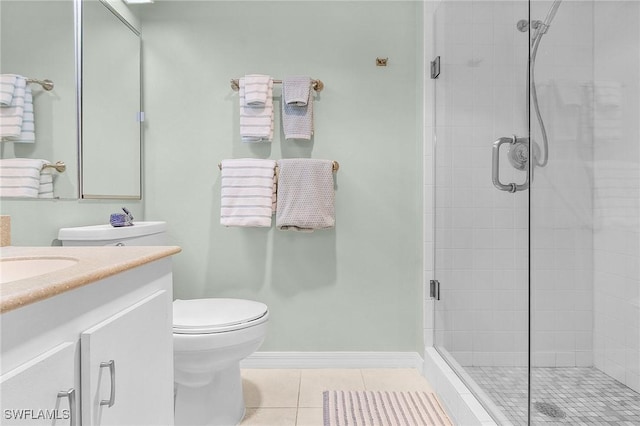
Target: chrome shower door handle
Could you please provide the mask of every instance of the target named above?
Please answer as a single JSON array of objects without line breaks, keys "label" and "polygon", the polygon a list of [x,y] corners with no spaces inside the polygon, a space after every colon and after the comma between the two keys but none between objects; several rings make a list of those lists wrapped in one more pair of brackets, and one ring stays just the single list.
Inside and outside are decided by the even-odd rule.
[{"label": "chrome shower door handle", "polygon": [[492,180],[493,184],[497,189],[513,193],[527,189],[529,186],[529,177],[528,164],[527,167],[527,174],[526,181],[522,184],[511,183],[505,184],[500,181],[499,175],[500,171],[499,162],[500,148],[503,144],[507,143],[514,146],[518,141],[518,139],[515,135],[511,137],[502,137],[498,139],[493,143],[492,154]]},{"label": "chrome shower door handle", "polygon": [[504,184],[500,181],[499,174],[499,158],[500,148],[502,144],[508,143],[512,143],[515,139],[515,137],[511,138],[503,137],[498,139],[493,143],[492,154],[492,181],[495,187],[500,190],[515,193],[516,191],[516,183]]}]

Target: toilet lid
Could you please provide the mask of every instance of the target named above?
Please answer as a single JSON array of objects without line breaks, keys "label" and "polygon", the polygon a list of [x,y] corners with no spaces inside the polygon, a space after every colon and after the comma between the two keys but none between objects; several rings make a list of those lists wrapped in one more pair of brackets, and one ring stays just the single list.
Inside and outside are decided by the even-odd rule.
[{"label": "toilet lid", "polygon": [[268,309],[265,304],[250,300],[218,298],[209,299],[177,300],[173,301],[173,332],[185,334],[195,333],[209,333],[235,330],[246,327],[248,323],[265,316]]}]

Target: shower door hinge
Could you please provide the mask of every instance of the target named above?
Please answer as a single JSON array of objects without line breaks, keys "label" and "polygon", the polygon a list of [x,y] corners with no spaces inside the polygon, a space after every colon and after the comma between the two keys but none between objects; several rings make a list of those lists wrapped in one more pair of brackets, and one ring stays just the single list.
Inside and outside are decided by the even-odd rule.
[{"label": "shower door hinge", "polygon": [[437,79],[440,74],[440,56],[437,56],[434,60],[430,62],[431,79]]},{"label": "shower door hinge", "polygon": [[440,284],[438,280],[430,280],[430,296],[431,298],[436,300],[440,300]]}]

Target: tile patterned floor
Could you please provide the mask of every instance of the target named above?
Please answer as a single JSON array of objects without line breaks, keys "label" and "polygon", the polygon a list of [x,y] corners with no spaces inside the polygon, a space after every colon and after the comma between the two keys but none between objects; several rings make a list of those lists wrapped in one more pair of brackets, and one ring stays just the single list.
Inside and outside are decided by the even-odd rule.
[{"label": "tile patterned floor", "polygon": [[[579,425],[640,425],[640,395],[634,391],[595,368],[534,368],[532,374],[532,400],[536,407],[532,412],[532,424],[538,424],[547,426],[564,424]],[[523,367],[466,367],[465,369],[476,382],[493,400],[514,425],[527,425],[527,369]]]},{"label": "tile patterned floor", "polygon": [[432,386],[414,369],[243,369],[242,373],[245,402],[247,410],[241,426],[323,426],[322,394],[323,390],[369,390],[422,391],[433,392]]}]

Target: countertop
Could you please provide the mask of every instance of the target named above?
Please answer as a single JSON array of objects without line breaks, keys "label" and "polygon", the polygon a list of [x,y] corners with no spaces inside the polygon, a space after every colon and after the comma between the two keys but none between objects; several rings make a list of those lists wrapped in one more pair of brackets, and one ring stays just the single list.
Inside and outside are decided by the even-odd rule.
[{"label": "countertop", "polygon": [[114,246],[62,247],[26,247],[9,246],[0,248],[0,259],[36,257],[62,257],[78,259],[78,263],[66,268],[33,277],[0,284],[0,314],[62,293],[88,284],[130,269],[179,253],[182,248],[175,246],[130,246],[118,247]]}]

